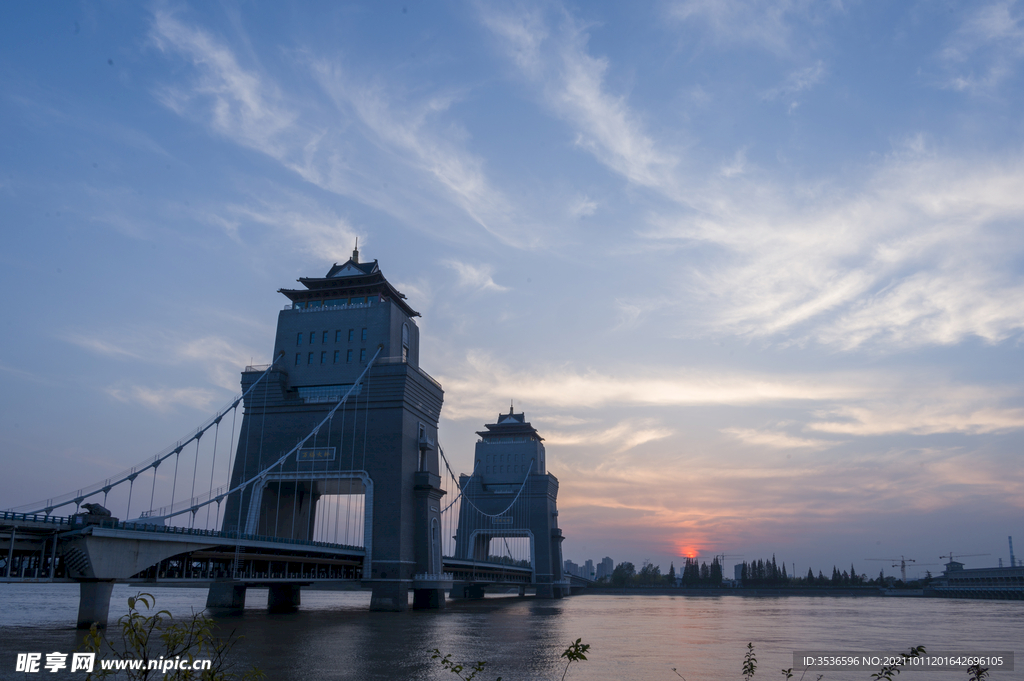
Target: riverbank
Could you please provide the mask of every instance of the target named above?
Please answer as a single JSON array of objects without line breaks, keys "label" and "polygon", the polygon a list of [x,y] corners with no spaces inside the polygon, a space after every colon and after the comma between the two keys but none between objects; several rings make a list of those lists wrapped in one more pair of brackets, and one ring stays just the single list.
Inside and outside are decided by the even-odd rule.
[{"label": "riverbank", "polygon": [[[624,588],[588,586],[585,593],[612,595],[643,596],[684,596],[691,597],[714,596],[815,596],[848,597],[885,597],[905,594],[888,592],[874,587],[830,588],[802,588],[798,587],[784,588],[723,588],[713,589],[660,587],[648,588]],[[909,597],[922,597],[925,595],[919,590],[906,590]]]}]

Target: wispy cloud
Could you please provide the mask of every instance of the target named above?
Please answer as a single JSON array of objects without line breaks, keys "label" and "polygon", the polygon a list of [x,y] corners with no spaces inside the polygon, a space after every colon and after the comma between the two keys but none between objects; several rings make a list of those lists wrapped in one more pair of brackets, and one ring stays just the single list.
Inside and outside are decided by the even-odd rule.
[{"label": "wispy cloud", "polygon": [[764,99],[769,101],[784,97],[790,97],[812,88],[823,80],[826,74],[826,70],[823,62],[819,60],[813,65],[795,71],[788,76],[782,84],[767,91],[764,95]]},{"label": "wispy cloud", "polygon": [[975,92],[987,92],[999,85],[1018,69],[1024,55],[1024,13],[1016,0],[1006,0],[972,8],[970,14],[962,24],[949,38],[940,56],[951,73],[945,85],[951,89]]},{"label": "wispy cloud", "polygon": [[663,426],[653,419],[627,419],[610,427],[597,429],[574,430],[570,431],[550,430],[544,432],[546,445],[563,447],[578,446],[598,446],[611,450],[612,454],[620,454],[648,442],[664,439],[673,434],[672,430]]},{"label": "wispy cloud", "polygon": [[579,196],[570,204],[570,214],[574,217],[587,217],[595,214],[597,210],[598,206],[597,202],[592,200],[587,196]]},{"label": "wispy cloud", "polygon": [[150,36],[154,45],[165,52],[171,51],[188,59],[198,74],[196,80],[186,86],[166,86],[157,92],[160,101],[179,114],[204,118],[217,133],[281,160],[287,156],[294,141],[285,140],[286,135],[296,133],[297,113],[285,105],[283,95],[273,83],[260,77],[255,71],[242,67],[232,51],[207,31],[180,21],[171,11],[157,10],[154,15]]},{"label": "wispy cloud", "polygon": [[811,439],[792,435],[782,431],[735,427],[721,430],[722,432],[735,438],[746,444],[777,449],[800,449],[821,450],[836,446],[836,442],[818,439]]},{"label": "wispy cloud", "polygon": [[179,344],[174,350],[175,359],[189,364],[198,363],[206,368],[211,382],[220,387],[231,392],[238,392],[240,367],[246,366],[254,355],[251,349],[240,344],[236,341],[214,336],[208,336],[189,340]]},{"label": "wispy cloud", "polygon": [[[940,433],[980,434],[1024,429],[1024,410],[1016,405],[1022,394],[1018,389],[964,384],[909,372],[838,372],[827,374],[777,374],[702,371],[679,369],[653,371],[635,367],[616,372],[578,371],[565,367],[534,367],[528,370],[514,370],[486,353],[470,352],[463,367],[442,377],[447,390],[446,415],[452,419],[491,419],[493,407],[511,395],[534,410],[555,412],[581,419],[583,425],[612,409],[689,407],[707,405],[787,407],[803,413],[802,419],[783,429],[756,429],[742,425],[729,426],[721,431],[746,443],[776,447],[822,449],[840,443],[793,433],[793,429],[847,436],[874,436],[886,434],[930,435]],[[576,438],[599,438],[600,428],[565,429],[558,429],[559,442],[570,443]],[[636,429],[661,432],[666,427],[652,422]]]},{"label": "wispy cloud", "polygon": [[749,404],[782,403],[790,401],[847,399],[863,396],[870,392],[869,383],[864,377],[835,375],[824,381],[820,376],[787,377],[764,375],[723,374],[675,369],[669,375],[661,368],[657,372],[635,368],[617,373],[602,373],[592,370],[583,372],[564,367],[537,367],[527,370],[513,370],[486,353],[471,351],[457,373],[449,373],[442,378],[448,395],[453,397],[445,403],[448,418],[489,418],[494,404],[501,403],[511,394],[523,402],[561,410],[570,406],[583,410],[614,405],[670,406],[708,404]]},{"label": "wispy cloud", "polygon": [[[103,334],[74,333],[62,337],[67,341],[96,354],[157,366],[200,366],[206,373],[210,383],[230,393],[238,392],[238,373],[247,365],[252,357],[264,355],[236,339],[213,336],[190,338],[155,332],[148,329],[121,328],[113,331],[108,330],[104,333],[118,339],[116,343]],[[107,390],[108,394],[123,401],[137,394],[142,403],[162,409],[178,403],[176,395],[199,391],[211,398],[217,393],[208,389],[190,388],[148,388],[142,385],[134,385],[127,388],[115,384]]]},{"label": "wispy cloud", "polygon": [[[719,44],[753,46],[778,54],[791,52],[794,35],[794,23],[805,19],[813,10],[830,7],[824,3],[814,3],[809,0],[682,0],[669,4],[669,15],[677,21],[699,23],[709,37]],[[832,8],[842,7],[839,2],[832,2]]]},{"label": "wispy cloud", "polygon": [[808,428],[815,431],[845,435],[871,436],[904,433],[923,435],[942,433],[980,434],[1013,431],[1024,428],[1024,408],[995,406],[991,404],[991,395],[981,395],[974,400],[960,399],[930,401],[910,398],[911,404],[894,407],[877,403],[867,407],[849,405],[819,412],[818,420],[808,424]]},{"label": "wispy cloud", "polygon": [[510,59],[519,66],[524,76],[539,86],[546,104],[555,113],[573,126],[577,145],[593,154],[600,162],[637,185],[669,191],[674,184],[671,173],[679,161],[648,134],[638,114],[630,108],[624,97],[611,94],[606,89],[604,81],[609,62],[604,58],[592,56],[587,49],[588,34],[565,9],[558,12],[558,17],[549,23],[544,15],[535,10],[506,11],[491,5],[478,5],[483,24],[500,38]]},{"label": "wispy cloud", "polygon": [[[514,212],[512,204],[487,178],[482,159],[461,147],[461,140],[452,139],[450,121],[447,126],[436,124],[457,99],[458,93],[450,91],[435,94],[400,106],[400,97],[394,94],[380,81],[368,85],[354,78],[336,61],[320,59],[310,62],[312,71],[323,90],[340,110],[351,111],[371,137],[375,145],[389,153],[397,163],[405,164],[427,178],[478,224],[503,243],[524,247],[534,246],[536,236],[508,219]],[[438,129],[446,127],[450,134],[442,134]]]},{"label": "wispy cloud", "polygon": [[719,172],[720,175],[726,178],[732,178],[746,173],[748,163],[746,156],[746,149],[739,149],[730,161],[722,166]]},{"label": "wispy cloud", "polygon": [[91,336],[75,333],[70,333],[62,336],[63,340],[95,353],[106,356],[135,359],[139,359],[141,357],[135,352],[111,341]]},{"label": "wispy cloud", "polygon": [[458,95],[455,90],[433,93],[408,103],[379,81],[370,83],[349,77],[340,61],[298,53],[294,67],[307,69],[330,102],[325,106],[291,104],[284,88],[254,65],[243,65],[233,50],[205,29],[188,24],[169,11],[156,11],[151,32],[152,43],[164,52],[188,59],[196,78],[184,84],[166,85],[157,92],[158,99],[174,112],[206,124],[217,134],[273,158],[306,181],[334,193],[350,197],[397,216],[414,226],[422,222],[423,211],[437,212],[440,197],[504,244],[528,248],[535,245],[540,234],[529,228],[533,221],[517,215],[514,206],[486,177],[483,160],[462,147],[463,135],[452,120],[443,118]]},{"label": "wispy cloud", "polygon": [[284,241],[300,245],[301,250],[317,260],[333,259],[341,263],[349,257],[357,235],[363,244],[367,243],[367,235],[359,233],[346,219],[306,198],[285,192],[279,199],[253,196],[247,203],[231,203],[204,211],[203,216],[207,221],[221,226],[230,234],[238,234],[241,225],[246,223],[258,225],[281,234]]},{"label": "wispy cloud", "polygon": [[155,388],[138,385],[129,386],[111,386],[105,389],[106,393],[120,402],[141,404],[150,409],[161,412],[168,412],[179,406],[205,411],[209,410],[219,395],[214,391],[202,388]]},{"label": "wispy cloud", "polygon": [[1015,263],[1024,252],[1024,236],[1005,225],[1024,218],[1024,197],[1017,189],[1024,180],[1024,171],[1018,161],[991,162],[911,151],[892,155],[858,190],[810,188],[802,194],[783,191],[764,178],[753,178],[738,185],[710,188],[699,216],[680,219],[655,218],[647,237],[709,246],[710,265],[695,270],[681,285],[701,303],[709,331],[822,343],[849,351],[861,347],[900,348],[931,344],[952,345],[972,336],[997,343],[1024,330],[1024,285],[1014,273]]},{"label": "wispy cloud", "polygon": [[[1015,189],[1024,179],[1019,163],[941,156],[918,144],[894,152],[851,189],[839,190],[826,181],[804,186],[777,181],[749,165],[743,148],[711,178],[687,171],[665,143],[649,132],[624,97],[609,94],[604,82],[609,60],[589,54],[586,30],[563,7],[548,13],[536,9],[500,10],[487,6],[479,10],[484,24],[501,38],[509,58],[539,90],[547,107],[573,127],[579,145],[634,185],[653,188],[679,206],[683,218],[654,213],[647,236],[655,240],[674,239],[703,248],[704,261],[665,285],[686,292],[687,323],[692,333],[734,334],[801,343],[812,341],[847,350],[863,347],[900,348],[931,344],[951,345],[973,336],[997,343],[1024,330],[1024,286],[1013,273],[1015,259],[1024,254],[1022,239],[1003,224],[1024,217],[1024,195]],[[782,49],[790,20],[806,21],[815,10],[806,2],[735,2],[680,2],[673,10],[681,20],[699,19],[766,47]],[[819,61],[797,70],[765,95],[768,99],[795,96],[819,84],[828,74],[824,62]],[[1005,3],[976,20],[972,35],[1016,36]]]},{"label": "wispy cloud", "polygon": [[460,286],[476,290],[495,291],[501,292],[509,290],[508,287],[499,285],[494,282],[492,276],[492,267],[488,265],[473,265],[456,260],[446,260],[444,264],[455,271],[458,277]]}]

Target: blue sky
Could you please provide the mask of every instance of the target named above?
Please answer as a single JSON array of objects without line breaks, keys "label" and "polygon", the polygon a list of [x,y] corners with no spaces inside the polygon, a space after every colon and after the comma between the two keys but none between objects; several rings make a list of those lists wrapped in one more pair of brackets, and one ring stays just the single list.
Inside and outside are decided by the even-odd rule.
[{"label": "blue sky", "polygon": [[355,239],[422,315],[421,365],[446,387],[441,443],[468,470],[476,431],[514,400],[546,438],[550,470],[558,476],[566,558],[668,562],[687,552],[780,557],[803,571],[902,554],[932,564],[949,551],[1006,557],[1006,535],[1024,535],[1021,464],[1024,219],[1024,3],[683,0],[641,4],[406,2],[359,4],[177,3],[8,4],[0,7],[0,202],[3,217],[2,286],[8,292],[0,370],[0,506],[18,506],[114,474],[186,435],[235,392],[244,365],[269,361],[281,289],[347,259]]}]

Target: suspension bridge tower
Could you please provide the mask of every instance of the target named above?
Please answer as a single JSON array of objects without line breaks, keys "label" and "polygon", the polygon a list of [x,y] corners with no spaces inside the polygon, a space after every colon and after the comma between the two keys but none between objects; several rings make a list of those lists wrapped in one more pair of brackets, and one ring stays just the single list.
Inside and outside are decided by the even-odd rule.
[{"label": "suspension bridge tower", "polygon": [[[330,500],[361,498],[362,524],[352,535],[332,540],[365,547],[361,579],[372,588],[371,610],[407,610],[408,592],[414,590],[414,608],[444,607],[444,591],[427,578],[441,579],[440,506],[441,495],[436,442],[443,392],[440,384],[419,368],[419,332],[414,319],[419,315],[384,277],[377,262],[360,262],[357,248],[348,262],[333,265],[324,277],[299,278],[303,288],[279,290],[291,303],[279,313],[272,369],[265,380],[247,395],[230,486],[223,522],[224,531],[305,541],[317,539],[316,528],[333,521],[335,532],[351,508],[318,514],[318,503],[328,494]],[[272,465],[317,427],[347,393],[347,402],[301,449],[278,465]],[[248,389],[266,367],[249,367],[242,375],[242,390]],[[219,596],[211,588],[211,600],[237,598],[239,586],[224,585]],[[298,601],[298,587],[281,587],[279,599]],[[256,476],[254,483],[238,488]]]},{"label": "suspension bridge tower", "polygon": [[477,432],[480,438],[476,443],[473,475],[461,475],[459,482],[462,495],[456,539],[456,559],[493,563],[508,538],[528,539],[530,560],[537,597],[556,598],[569,594],[562,580],[562,534],[557,524],[558,479],[546,471],[546,455],[542,437],[525,418],[525,413],[514,413],[511,405],[509,413],[499,415],[495,424],[485,424],[486,430]]}]

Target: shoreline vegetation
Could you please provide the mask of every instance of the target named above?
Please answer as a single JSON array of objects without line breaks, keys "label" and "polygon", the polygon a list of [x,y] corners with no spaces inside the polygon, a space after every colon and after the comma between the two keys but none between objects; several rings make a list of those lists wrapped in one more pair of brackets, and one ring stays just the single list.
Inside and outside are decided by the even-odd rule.
[{"label": "shoreline vegetation", "polygon": [[803,587],[799,586],[770,588],[722,587],[697,587],[637,586],[619,587],[607,585],[596,584],[588,585],[583,594],[625,595],[678,596],[722,596],[726,595],[743,596],[831,596],[854,597],[931,597],[919,590],[909,589],[897,593],[878,587]]},{"label": "shoreline vegetation", "polygon": [[905,582],[886,575],[881,569],[876,579],[858,573],[852,563],[849,570],[841,571],[833,565],[831,578],[819,571],[817,577],[810,567],[804,577],[788,572],[785,561],[779,563],[774,555],[767,560],[744,561],[735,567],[736,579],[726,579],[720,557],[715,555],[710,564],[686,557],[678,575],[673,562],[667,574],[662,574],[659,566],[646,559],[638,571],[632,562],[620,562],[609,574],[603,575],[591,586],[595,588],[626,589],[633,593],[650,593],[641,590],[654,589],[674,593],[678,591],[699,592],[745,593],[749,595],[784,594],[882,595],[889,596],[924,596],[934,578],[929,571],[923,579]]}]

